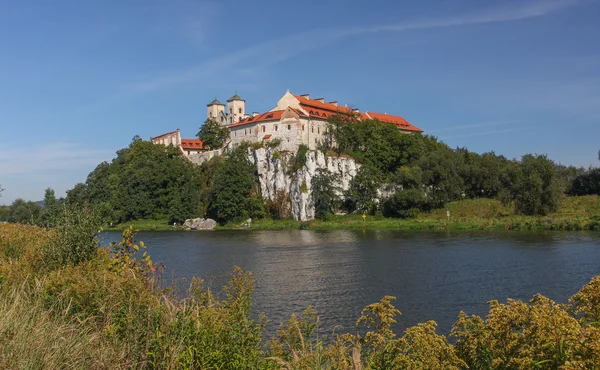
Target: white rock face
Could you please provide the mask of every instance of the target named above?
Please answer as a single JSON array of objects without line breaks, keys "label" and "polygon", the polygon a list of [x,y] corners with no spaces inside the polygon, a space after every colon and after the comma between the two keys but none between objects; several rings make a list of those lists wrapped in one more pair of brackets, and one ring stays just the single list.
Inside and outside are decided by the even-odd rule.
[{"label": "white rock face", "polygon": [[268,147],[258,149],[248,149],[249,158],[257,167],[260,185],[263,198],[274,200],[279,192],[283,190],[291,199],[291,209],[294,220],[306,221],[314,219],[315,210],[310,200],[312,189],[311,185],[312,179],[318,169],[326,169],[330,172],[337,175],[338,181],[337,187],[343,191],[348,190],[350,183],[360,166],[352,158],[338,157],[327,157],[320,151],[309,151],[306,155],[306,164],[299,170],[292,174],[288,174],[288,170],[286,165],[293,154],[281,152],[278,159],[273,157],[274,151]]}]

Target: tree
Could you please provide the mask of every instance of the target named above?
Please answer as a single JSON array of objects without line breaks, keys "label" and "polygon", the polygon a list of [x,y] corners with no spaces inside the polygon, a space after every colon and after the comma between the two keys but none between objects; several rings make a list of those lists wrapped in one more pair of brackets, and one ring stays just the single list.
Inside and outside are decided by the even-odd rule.
[{"label": "tree", "polygon": [[378,190],[382,181],[382,175],[376,170],[369,166],[365,165],[359,169],[355,177],[351,180],[349,189],[347,194],[351,201],[351,211],[357,210],[362,212],[366,212],[373,215],[377,209]]},{"label": "tree", "polygon": [[60,210],[60,202],[56,198],[54,190],[50,188],[45,189],[44,204],[40,214],[41,222],[44,225],[50,226],[54,223],[55,219],[58,214]]},{"label": "tree", "polygon": [[209,194],[208,201],[207,215],[223,225],[229,222],[241,221],[248,218],[250,215],[249,211],[251,199],[251,192],[255,184],[255,168],[250,162],[243,147],[240,147],[233,151],[221,167],[217,169],[214,178]]},{"label": "tree", "polygon": [[39,223],[40,217],[39,219],[41,207],[37,204],[33,202],[24,200],[20,198],[12,203],[10,207],[10,216],[9,221],[15,223],[31,224],[34,225]]},{"label": "tree", "polygon": [[208,148],[212,149],[216,149],[221,148],[229,137],[230,132],[228,128],[222,125],[212,118],[208,118],[205,122],[200,128],[200,130],[197,134],[197,136]]},{"label": "tree", "polygon": [[544,155],[536,155],[528,154],[522,157],[515,175],[515,180],[511,190],[512,198],[515,202],[517,212],[526,215],[546,215],[557,210],[564,193],[564,189],[556,174],[556,167],[554,163]]},{"label": "tree", "polygon": [[315,217],[319,219],[324,219],[329,215],[333,214],[339,207],[340,203],[340,195],[339,197],[340,190],[336,184],[337,180],[337,176],[325,169],[318,169],[315,175],[312,179],[311,185],[312,191],[310,195],[310,200],[315,209]]},{"label": "tree", "polygon": [[462,175],[464,171],[464,163],[461,156],[451,150],[438,150],[428,154],[419,161],[418,164],[422,171],[424,184],[428,187],[426,191],[428,202],[432,208],[438,208],[443,207],[446,202],[462,199],[464,192],[464,183]]}]

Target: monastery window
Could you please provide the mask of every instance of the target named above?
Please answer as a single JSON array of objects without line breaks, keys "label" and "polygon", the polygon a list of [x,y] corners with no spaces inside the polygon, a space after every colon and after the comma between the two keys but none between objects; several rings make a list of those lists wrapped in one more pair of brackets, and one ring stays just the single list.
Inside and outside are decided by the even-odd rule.
[{"label": "monastery window", "polygon": [[305,127],[303,124],[302,126],[302,131],[306,130],[305,129]]},{"label": "monastery window", "polygon": [[314,127],[311,127],[311,132],[314,133]]},{"label": "monastery window", "polygon": [[317,143],[317,138],[315,138],[315,143]]},{"label": "monastery window", "polygon": [[230,108],[229,109],[230,114],[232,114],[233,110],[234,109]]},{"label": "monastery window", "polygon": [[274,130],[277,131],[278,131],[278,126],[276,125],[274,125]]},{"label": "monastery window", "polygon": [[265,128],[266,129],[264,125],[262,127],[262,132],[265,132]]},{"label": "monastery window", "polygon": [[240,115],[242,113],[242,109],[240,108],[238,110]]},{"label": "monastery window", "polygon": [[287,140],[288,144],[290,141],[288,137]]},{"label": "monastery window", "polygon": [[288,124],[287,126],[288,130],[291,130],[291,125]]}]

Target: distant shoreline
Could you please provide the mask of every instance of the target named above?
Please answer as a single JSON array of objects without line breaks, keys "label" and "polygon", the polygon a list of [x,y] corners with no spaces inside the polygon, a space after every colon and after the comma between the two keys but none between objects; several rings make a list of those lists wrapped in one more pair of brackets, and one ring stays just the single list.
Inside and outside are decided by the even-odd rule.
[{"label": "distant shoreline", "polygon": [[[242,223],[234,223],[223,226],[217,226],[214,230],[371,230],[440,231],[446,230],[459,231],[508,231],[512,230],[551,231],[600,231],[600,196],[585,196],[583,197],[569,197],[564,200],[559,212],[544,216],[529,216],[515,215],[511,208],[503,206],[498,200],[487,199],[465,200],[449,203],[446,208],[419,215],[415,218],[402,219],[377,216],[367,216],[365,220],[358,214],[332,216],[325,220],[297,221],[289,219],[282,220],[262,219],[254,221],[248,228],[242,226]],[[180,231],[183,227],[170,225],[167,220],[137,220],[107,228],[106,231],[119,231],[131,226],[141,231]],[[450,219],[446,218],[450,211]]]}]

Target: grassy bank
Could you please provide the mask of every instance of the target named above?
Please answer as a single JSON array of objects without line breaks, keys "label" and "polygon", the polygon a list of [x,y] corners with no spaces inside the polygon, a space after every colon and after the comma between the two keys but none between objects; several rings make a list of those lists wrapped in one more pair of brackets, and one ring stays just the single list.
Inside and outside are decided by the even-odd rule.
[{"label": "grassy bank", "polygon": [[317,314],[310,308],[282,324],[274,338],[263,338],[266,317],[253,318],[250,312],[254,283],[252,275],[236,268],[222,295],[213,294],[200,279],[193,279],[189,284],[164,287],[160,284],[160,274],[148,256],[136,260],[136,252],[145,246],[133,240],[133,233],[128,230],[123,233],[123,240],[107,249],[96,249],[93,229],[79,216],[65,227],[50,230],[20,225],[0,225],[0,368],[5,369],[255,369],[337,369],[341,370],[370,369],[597,369],[600,362],[600,311],[600,277],[594,278],[563,306],[538,294],[528,302],[510,300],[505,304],[492,301],[486,318],[460,313],[450,333],[436,333],[436,322],[428,321],[407,329],[402,334],[394,331],[395,318],[401,313],[392,304],[394,298],[387,296],[363,309],[353,333],[332,333],[331,328],[320,328]]},{"label": "grassy bank", "polygon": [[[516,215],[513,208],[502,205],[501,201],[490,199],[474,199],[464,200],[448,203],[445,208],[421,214],[414,218],[406,219],[396,219],[379,216],[367,216],[364,221],[361,215],[356,214],[348,215],[335,215],[326,220],[314,220],[306,222],[302,222],[291,220],[272,220],[268,219],[258,220],[252,223],[251,229],[256,230],[298,229],[321,230],[353,229],[382,230],[521,230],[600,230],[600,197],[596,196],[566,197],[558,212],[545,216],[528,216]],[[235,224],[223,227],[229,229],[236,229],[240,226]],[[449,210],[450,218],[446,217]]]},{"label": "grassy bank", "polygon": [[[297,229],[318,230],[419,230],[561,230],[569,231],[584,230],[600,230],[600,197],[596,196],[582,196],[564,198],[559,211],[545,216],[528,216],[516,215],[514,209],[503,205],[500,201],[492,199],[471,199],[452,202],[448,203],[445,208],[423,213],[414,218],[402,219],[386,218],[382,216],[367,216],[364,221],[360,214],[335,215],[326,220],[314,220],[306,222],[295,221],[290,219],[284,220],[263,219],[254,221],[249,229],[254,230],[293,230]],[[137,220],[107,228],[111,231],[120,231],[130,227],[145,231],[165,231],[182,230],[181,226],[170,225],[167,220]],[[218,226],[217,229],[225,230],[246,229],[239,224],[235,223],[230,225]],[[447,217],[447,211],[450,211],[450,218]]]}]

